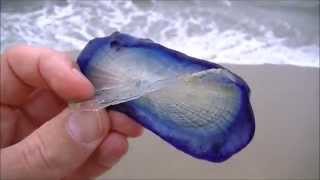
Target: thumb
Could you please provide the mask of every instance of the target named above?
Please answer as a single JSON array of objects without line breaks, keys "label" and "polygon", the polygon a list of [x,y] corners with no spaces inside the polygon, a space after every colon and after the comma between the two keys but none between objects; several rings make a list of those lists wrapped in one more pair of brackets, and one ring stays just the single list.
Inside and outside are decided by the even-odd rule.
[{"label": "thumb", "polygon": [[43,125],[22,141],[14,145],[1,150],[1,164],[2,166],[1,179],[52,179],[61,178],[73,172],[78,167],[87,160],[90,155],[95,150],[109,130],[110,126],[108,117],[105,110],[99,111],[73,111],[66,109],[55,117]]}]

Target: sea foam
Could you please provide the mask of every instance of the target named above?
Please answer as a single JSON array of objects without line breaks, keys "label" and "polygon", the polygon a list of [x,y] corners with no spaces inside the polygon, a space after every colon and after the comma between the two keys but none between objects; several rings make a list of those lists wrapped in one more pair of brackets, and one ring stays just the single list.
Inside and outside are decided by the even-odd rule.
[{"label": "sea foam", "polygon": [[[190,1],[186,2],[182,1],[109,1],[101,0],[96,2],[68,0],[65,4],[58,4],[54,2],[44,1],[41,7],[21,12],[18,7],[11,11],[1,10],[1,51],[12,44],[25,43],[45,46],[64,51],[78,51],[84,47],[87,42],[95,37],[102,37],[110,34],[115,31],[119,31],[137,36],[151,39],[168,47],[185,53],[192,56],[220,63],[247,64],[288,64],[302,66],[319,67],[319,41],[317,15],[317,8],[318,2],[309,2],[309,6],[289,3],[281,6],[276,3],[252,3],[229,1]],[[28,2],[29,7],[33,4]],[[282,9],[276,8],[286,6]],[[300,7],[300,11],[295,10]]]}]

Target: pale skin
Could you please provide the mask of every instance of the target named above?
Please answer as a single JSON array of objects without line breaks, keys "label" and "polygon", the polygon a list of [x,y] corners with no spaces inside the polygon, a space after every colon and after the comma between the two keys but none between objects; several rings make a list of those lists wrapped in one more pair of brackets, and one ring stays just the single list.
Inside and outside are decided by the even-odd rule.
[{"label": "pale skin", "polygon": [[72,110],[67,106],[69,102],[81,101],[92,97],[94,93],[94,86],[79,71],[69,55],[49,49],[21,45],[6,50],[1,56],[0,100],[1,104],[0,129],[1,140],[0,179],[92,179],[111,169],[123,156],[128,150],[128,137],[139,137],[142,133],[142,127],[126,115],[119,112],[102,110],[98,111],[86,111]]}]

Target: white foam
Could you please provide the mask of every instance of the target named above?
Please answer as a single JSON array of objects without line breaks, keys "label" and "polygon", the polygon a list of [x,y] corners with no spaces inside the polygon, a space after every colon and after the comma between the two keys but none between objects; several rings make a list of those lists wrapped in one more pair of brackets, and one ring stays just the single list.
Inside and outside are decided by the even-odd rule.
[{"label": "white foam", "polygon": [[[319,44],[312,42],[301,43],[295,46],[288,46],[287,42],[304,34],[300,32],[289,23],[278,20],[276,24],[265,16],[265,21],[245,15],[241,12],[234,12],[235,2],[225,0],[220,4],[214,7],[208,7],[200,1],[188,4],[171,3],[163,1],[151,1],[148,7],[140,2],[122,1],[81,1],[69,0],[66,6],[49,5],[44,8],[21,14],[17,12],[1,12],[1,37],[1,51],[12,44],[24,42],[24,43],[42,45],[64,51],[81,50],[89,40],[95,37],[102,37],[108,35],[116,30],[141,37],[148,38],[189,55],[221,63],[252,64],[261,64],[265,63],[278,64],[289,64],[303,66],[319,67]],[[283,33],[282,28],[289,35],[274,35]],[[290,33],[297,32],[297,37],[293,37]]]}]

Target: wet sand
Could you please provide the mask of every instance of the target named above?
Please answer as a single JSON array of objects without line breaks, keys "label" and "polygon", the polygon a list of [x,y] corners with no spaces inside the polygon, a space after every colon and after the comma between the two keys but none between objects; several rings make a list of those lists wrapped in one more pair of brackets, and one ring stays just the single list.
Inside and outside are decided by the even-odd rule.
[{"label": "wet sand", "polygon": [[177,150],[163,141],[157,136],[146,130],[142,138],[130,140],[130,149],[126,157],[115,167],[104,175],[99,178],[104,179],[294,179],[319,179],[319,68],[310,68],[280,65],[224,65],[241,76],[247,81],[252,90],[251,99],[253,106],[256,119],[256,133],[252,142],[242,151],[225,162],[217,164],[195,159]]}]

